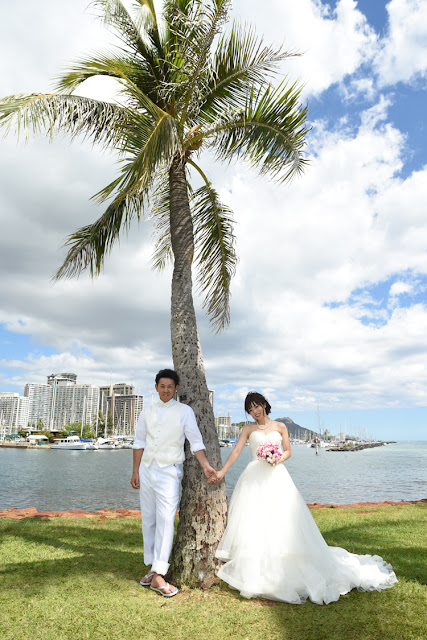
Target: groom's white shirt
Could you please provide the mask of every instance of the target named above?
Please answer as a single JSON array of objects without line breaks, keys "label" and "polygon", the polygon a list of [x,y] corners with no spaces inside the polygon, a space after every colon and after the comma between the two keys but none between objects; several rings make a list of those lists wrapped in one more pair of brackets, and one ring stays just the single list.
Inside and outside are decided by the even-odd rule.
[{"label": "groom's white shirt", "polygon": [[192,454],[205,448],[200,431],[197,424],[193,410],[187,405],[178,402],[173,399],[166,403],[159,401],[143,410],[138,420],[133,449],[144,449],[142,460],[144,465],[149,466],[154,459],[160,467],[174,464],[180,464],[185,460],[184,447],[185,437],[189,441]]}]

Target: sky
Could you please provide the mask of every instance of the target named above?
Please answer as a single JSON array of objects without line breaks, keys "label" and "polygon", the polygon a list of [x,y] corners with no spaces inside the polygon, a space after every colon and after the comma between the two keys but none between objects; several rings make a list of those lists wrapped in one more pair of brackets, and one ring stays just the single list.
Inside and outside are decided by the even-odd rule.
[{"label": "sky", "polygon": [[[379,439],[427,440],[427,304],[427,130],[426,117],[427,63],[427,3],[422,0],[297,0],[266,0],[261,7],[255,0],[234,0],[230,18],[252,24],[267,43],[281,44],[302,55],[284,60],[279,73],[303,84],[302,101],[308,104],[311,130],[307,138],[308,166],[304,175],[283,186],[268,182],[244,164],[219,165],[207,154],[200,162],[235,215],[239,264],[231,289],[231,327],[215,337],[196,296],[197,314],[209,388],[215,391],[215,414],[243,420],[243,398],[251,388],[265,393],[272,407],[271,417],[290,417],[305,428],[370,432]],[[89,199],[116,176],[115,157],[81,140],[37,138],[26,143],[11,136],[0,140],[0,390],[23,393],[25,382],[43,382],[53,372],[75,372],[80,383],[129,382],[150,400],[156,371],[172,364],[169,327],[171,271],[156,275],[149,267],[152,248],[150,222],[135,224],[108,258],[102,275],[93,281],[85,274],[80,279],[52,284],[51,277],[66,255],[62,244],[68,234],[99,217],[104,211]],[[54,77],[82,54],[111,47],[111,38],[88,6],[88,1],[24,0],[3,6],[0,39],[7,54],[0,57],[0,96],[52,90]],[[89,82],[80,92],[93,98],[110,99],[112,88],[106,80]]]}]

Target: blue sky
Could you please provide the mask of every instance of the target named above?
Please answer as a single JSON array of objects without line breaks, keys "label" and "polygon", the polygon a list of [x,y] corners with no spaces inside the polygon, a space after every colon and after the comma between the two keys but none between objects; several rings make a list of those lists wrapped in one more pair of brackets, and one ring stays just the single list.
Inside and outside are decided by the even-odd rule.
[{"label": "blue sky", "polygon": [[[241,164],[224,169],[206,156],[203,166],[235,214],[239,268],[232,287],[232,326],[219,337],[213,336],[198,303],[198,317],[209,386],[215,390],[215,412],[243,419],[242,401],[248,389],[256,388],[268,394],[275,417],[289,416],[307,428],[316,426],[318,405],[326,428],[332,430],[345,422],[371,430],[378,438],[427,439],[426,321],[427,253],[427,126],[425,121],[427,72],[427,5],[421,0],[341,0],[329,3],[318,0],[268,0],[262,13],[254,0],[234,0],[232,16],[256,25],[266,42],[281,42],[304,55],[285,62],[280,72],[304,83],[302,99],[308,102],[312,130],[307,140],[311,163],[303,177],[282,188],[263,181]],[[170,272],[159,277],[149,271],[150,224],[136,226],[109,258],[103,276],[92,283],[85,275],[78,281],[52,285],[49,279],[61,262],[65,236],[103,213],[88,199],[115,176],[113,159],[82,142],[36,140],[25,147],[10,137],[1,142],[0,183],[2,294],[0,301],[0,391],[22,391],[26,381],[44,381],[51,372],[74,371],[82,382],[134,381],[140,391],[150,398],[154,372],[171,363],[169,328]],[[60,7],[54,0],[42,0],[37,4],[24,0],[16,7],[12,2],[4,9],[0,35],[12,61],[0,60],[1,94],[48,90],[57,71],[88,49],[102,50],[108,40],[102,27],[85,10],[88,2],[81,0]],[[94,98],[109,99],[112,87],[96,82],[82,91]]]}]

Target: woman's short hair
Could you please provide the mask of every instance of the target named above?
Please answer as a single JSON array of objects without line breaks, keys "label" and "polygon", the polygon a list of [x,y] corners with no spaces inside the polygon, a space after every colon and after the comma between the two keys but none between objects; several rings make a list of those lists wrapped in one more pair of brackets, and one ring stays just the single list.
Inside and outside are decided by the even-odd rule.
[{"label": "woman's short hair", "polygon": [[161,378],[166,378],[171,379],[175,382],[175,386],[178,386],[180,381],[179,376],[174,370],[170,369],[163,369],[158,372],[155,378],[156,385],[158,384]]},{"label": "woman's short hair", "polygon": [[265,406],[265,410],[267,415],[271,412],[271,407],[268,401],[262,394],[255,391],[250,391],[247,395],[245,399],[244,407],[246,412],[249,413],[253,405],[258,406]]}]

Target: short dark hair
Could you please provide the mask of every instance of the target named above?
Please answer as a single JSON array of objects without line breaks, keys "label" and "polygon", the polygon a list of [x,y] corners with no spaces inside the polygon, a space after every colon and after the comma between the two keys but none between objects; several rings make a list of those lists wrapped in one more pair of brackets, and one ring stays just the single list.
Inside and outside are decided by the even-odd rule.
[{"label": "short dark hair", "polygon": [[265,409],[267,416],[271,411],[271,407],[267,399],[261,394],[255,391],[250,391],[247,395],[245,399],[244,407],[246,412],[248,413],[253,405],[257,406],[261,406],[265,405]]},{"label": "short dark hair", "polygon": [[170,369],[163,369],[158,372],[155,378],[156,385],[158,384],[161,378],[166,378],[171,379],[175,382],[175,386],[178,386],[180,381],[179,376],[174,370]]}]

